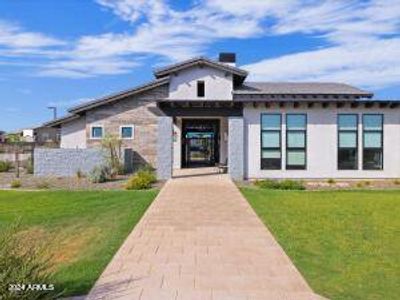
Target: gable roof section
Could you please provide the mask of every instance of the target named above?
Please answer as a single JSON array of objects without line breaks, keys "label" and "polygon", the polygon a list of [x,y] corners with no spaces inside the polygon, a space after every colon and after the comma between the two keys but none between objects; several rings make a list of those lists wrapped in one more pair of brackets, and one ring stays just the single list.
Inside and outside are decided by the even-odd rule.
[{"label": "gable roof section", "polygon": [[80,117],[79,115],[69,114],[63,117],[58,118],[45,123],[40,126],[36,127],[38,128],[43,127],[53,127],[61,125],[63,123],[65,123],[76,119]]},{"label": "gable roof section", "polygon": [[169,83],[169,77],[162,77],[164,78],[157,79],[147,83],[128,90],[106,96],[99,99],[96,99],[77,106],[72,107],[68,111],[73,114],[81,113],[82,112],[102,105],[111,103],[130,96],[138,94],[166,84]]},{"label": "gable roof section", "polygon": [[193,66],[200,65],[205,65],[214,68],[222,70],[233,74],[243,78],[244,79],[248,74],[247,70],[242,69],[223,63],[203,57],[197,57],[187,60],[161,68],[155,69],[154,74],[156,78],[160,78],[166,76],[170,74]]},{"label": "gable roof section", "polygon": [[372,97],[373,93],[368,92],[346,84],[341,83],[319,82],[246,82],[232,92],[235,94],[253,94],[292,95],[347,95],[367,97]]}]

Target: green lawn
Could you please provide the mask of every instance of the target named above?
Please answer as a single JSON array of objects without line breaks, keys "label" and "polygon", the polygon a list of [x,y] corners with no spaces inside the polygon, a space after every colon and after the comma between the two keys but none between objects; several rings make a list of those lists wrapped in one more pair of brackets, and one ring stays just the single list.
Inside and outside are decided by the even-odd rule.
[{"label": "green lawn", "polygon": [[134,226],[139,220],[156,195],[156,190],[148,191],[46,191],[40,192],[0,191],[0,231],[19,217],[21,221],[21,229],[23,236],[36,241],[45,242],[48,250],[54,257],[54,261],[56,265],[56,287],[66,290],[66,295],[86,294]]},{"label": "green lawn", "polygon": [[315,291],[323,296],[333,299],[398,299],[400,291],[400,191],[286,191],[266,190],[247,187],[240,189],[261,219],[273,233],[279,242]]}]

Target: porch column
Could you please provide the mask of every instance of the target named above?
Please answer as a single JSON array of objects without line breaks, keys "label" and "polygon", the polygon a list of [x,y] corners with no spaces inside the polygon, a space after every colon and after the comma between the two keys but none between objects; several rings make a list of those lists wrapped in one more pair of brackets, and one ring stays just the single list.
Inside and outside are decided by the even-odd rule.
[{"label": "porch column", "polygon": [[157,178],[161,180],[166,180],[172,177],[173,151],[173,124],[172,117],[160,116],[158,119],[158,124],[157,147]]},{"label": "porch column", "polygon": [[228,172],[233,180],[243,180],[244,172],[244,124],[243,117],[229,117],[228,120]]}]

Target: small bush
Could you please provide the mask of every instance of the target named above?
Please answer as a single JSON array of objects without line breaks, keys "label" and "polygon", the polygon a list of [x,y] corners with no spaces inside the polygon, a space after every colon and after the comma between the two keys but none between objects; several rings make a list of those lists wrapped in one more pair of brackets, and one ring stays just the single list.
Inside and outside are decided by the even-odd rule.
[{"label": "small bush", "polygon": [[364,182],[365,186],[370,186],[371,182],[370,181],[366,181]]},{"label": "small bush", "polygon": [[326,181],[330,184],[334,184],[337,182],[333,179],[331,178]]},{"label": "small bush", "polygon": [[106,166],[99,166],[101,167],[96,167],[92,169],[88,175],[89,180],[93,183],[103,183],[110,179],[110,169]]},{"label": "small bush", "polygon": [[50,257],[44,255],[44,250],[32,243],[26,246],[26,241],[21,242],[21,238],[18,238],[18,224],[14,224],[8,228],[0,231],[0,294],[0,299],[20,299],[24,300],[37,299],[56,299],[60,297],[62,293],[57,292],[53,290],[40,291],[27,289],[21,291],[15,290],[10,290],[10,285],[23,284],[45,284],[49,285],[54,282],[52,270],[52,266],[50,263]]},{"label": "small bush", "polygon": [[41,189],[49,189],[50,187],[50,183],[46,180],[41,180],[36,183],[36,188]]},{"label": "small bush", "polygon": [[400,185],[400,179],[395,179],[393,182],[393,184],[398,185]]},{"label": "small bush", "polygon": [[301,181],[291,180],[284,180],[280,181],[276,180],[264,179],[266,180],[260,180],[255,182],[255,185],[261,188],[268,189],[289,190],[303,190],[306,188],[305,187]]},{"label": "small bush", "polygon": [[357,182],[356,186],[359,188],[362,188],[364,186],[364,182],[362,181],[358,181],[360,182]]},{"label": "small bush", "polygon": [[134,175],[129,178],[125,186],[126,189],[131,190],[138,190],[147,189],[151,188],[152,184],[156,182],[156,177],[154,173],[154,172],[146,170],[140,170]]},{"label": "small bush", "polygon": [[11,188],[20,188],[21,186],[22,185],[20,180],[16,179],[14,179],[11,183]]},{"label": "small bush", "polygon": [[0,161],[0,172],[8,172],[12,167],[12,163],[9,161]]}]

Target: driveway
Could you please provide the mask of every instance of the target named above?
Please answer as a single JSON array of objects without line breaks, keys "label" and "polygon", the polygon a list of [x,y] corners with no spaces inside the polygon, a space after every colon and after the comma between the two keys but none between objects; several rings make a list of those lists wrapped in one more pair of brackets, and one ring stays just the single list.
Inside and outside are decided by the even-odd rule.
[{"label": "driveway", "polygon": [[229,177],[223,174],[214,174],[201,176],[182,176],[168,181],[140,222],[131,233],[94,286],[87,299],[158,299],[163,300],[174,299],[264,299],[322,299],[314,293],[271,234],[258,218]]}]

